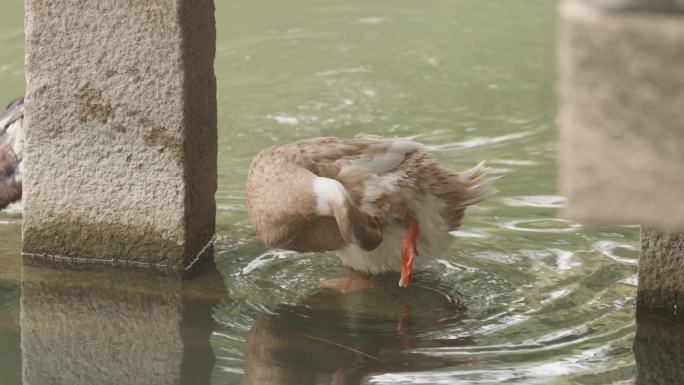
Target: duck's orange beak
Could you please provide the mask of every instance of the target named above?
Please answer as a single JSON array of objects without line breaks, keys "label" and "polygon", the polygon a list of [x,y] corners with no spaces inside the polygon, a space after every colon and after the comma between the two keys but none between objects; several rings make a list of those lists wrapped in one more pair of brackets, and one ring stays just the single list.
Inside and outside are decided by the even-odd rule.
[{"label": "duck's orange beak", "polygon": [[407,230],[402,240],[402,266],[401,275],[399,283],[399,287],[408,287],[411,279],[412,270],[415,257],[418,256],[418,252],[416,243],[419,231],[418,222],[412,217],[406,214],[405,221],[407,226]]}]

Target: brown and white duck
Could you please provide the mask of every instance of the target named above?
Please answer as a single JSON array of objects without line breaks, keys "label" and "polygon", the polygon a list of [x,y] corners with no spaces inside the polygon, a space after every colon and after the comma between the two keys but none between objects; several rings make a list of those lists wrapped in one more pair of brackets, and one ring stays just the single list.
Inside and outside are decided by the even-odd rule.
[{"label": "brown and white duck", "polygon": [[427,156],[423,145],[410,139],[393,139],[361,134],[352,139],[314,138],[262,150],[252,162],[247,179],[247,208],[256,233],[267,246],[303,252],[337,251],[350,274],[345,279],[327,281],[321,287],[333,287],[345,291],[360,284],[351,281],[363,280],[357,273],[374,274],[393,271],[401,272],[399,286],[409,286],[414,261],[423,264],[439,256],[445,251],[453,238],[448,232],[459,227],[467,207],[479,202],[489,194],[487,170],[483,163],[463,172],[454,172]]},{"label": "brown and white duck", "polygon": [[0,113],[0,209],[5,208],[9,204],[20,199],[22,194],[22,181],[23,167],[22,162],[24,142],[24,107],[23,98],[19,98],[10,103],[6,110]]}]

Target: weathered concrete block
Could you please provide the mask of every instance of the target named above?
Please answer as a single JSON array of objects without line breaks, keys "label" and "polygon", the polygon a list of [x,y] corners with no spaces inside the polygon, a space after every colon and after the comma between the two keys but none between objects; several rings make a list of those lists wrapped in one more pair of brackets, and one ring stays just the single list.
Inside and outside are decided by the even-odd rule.
[{"label": "weathered concrete block", "polygon": [[216,272],[192,281],[171,281],[116,277],[109,274],[88,274],[31,267],[25,267],[22,284],[21,311],[22,378],[25,385],[57,385],[128,384],[132,385],[209,384],[214,362],[214,357],[209,338],[215,326],[212,317],[212,308],[225,293],[221,276]]},{"label": "weathered concrete block", "polygon": [[561,215],[589,224],[641,224],[660,229],[684,230],[684,105],[684,13],[674,13],[610,11],[581,0],[563,0],[560,4],[558,60],[559,75],[558,90],[560,98],[559,117],[560,192],[570,200]]},{"label": "weathered concrete block", "polygon": [[642,228],[641,235],[641,252],[639,266],[637,301],[637,306],[646,310],[663,310],[673,313],[679,312],[684,314],[684,233],[678,233],[658,232],[650,229]]},{"label": "weathered concrete block", "polygon": [[210,240],[214,234],[217,173],[216,90],[213,63],[215,52],[214,0],[159,0],[145,1],[111,0],[80,1],[66,0],[26,0],[26,61],[27,83],[26,111],[28,131],[26,137],[24,195],[23,250],[28,255],[75,256],[93,260],[154,265],[159,268],[183,271]]}]

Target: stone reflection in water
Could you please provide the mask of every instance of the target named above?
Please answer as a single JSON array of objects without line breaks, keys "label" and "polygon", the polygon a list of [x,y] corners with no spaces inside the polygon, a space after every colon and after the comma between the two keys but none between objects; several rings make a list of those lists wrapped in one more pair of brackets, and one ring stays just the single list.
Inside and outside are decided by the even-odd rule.
[{"label": "stone reflection in water", "polygon": [[410,350],[431,347],[472,345],[475,341],[470,337],[450,339],[430,337],[430,333],[458,324],[466,315],[465,307],[443,292],[416,284],[406,289],[397,288],[395,275],[374,281],[377,288],[345,295],[331,290],[317,291],[302,304],[281,306],[275,315],[260,315],[247,337],[244,385],[257,385],[358,384],[370,373],[376,372],[421,370],[467,364],[473,361],[469,358],[450,359],[411,353]]},{"label": "stone reflection in water", "polygon": [[681,315],[676,316],[671,313],[667,314],[649,312],[638,309],[637,314],[637,330],[633,348],[636,360],[637,374],[636,385],[684,385],[684,320]]},{"label": "stone reflection in water", "polygon": [[21,318],[22,371],[23,383],[28,385],[157,384],[209,384],[215,358],[208,339],[214,329],[212,309],[224,296],[225,290],[222,276],[213,266],[196,278],[185,282],[146,277],[131,278],[114,273],[70,272],[46,268],[24,266],[22,276]]}]

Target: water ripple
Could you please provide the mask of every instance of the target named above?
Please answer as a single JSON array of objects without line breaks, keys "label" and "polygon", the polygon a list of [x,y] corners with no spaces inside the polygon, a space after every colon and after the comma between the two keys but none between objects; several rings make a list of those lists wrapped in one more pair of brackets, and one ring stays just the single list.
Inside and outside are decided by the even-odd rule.
[{"label": "water ripple", "polygon": [[270,250],[260,255],[251,261],[242,269],[241,273],[244,275],[250,274],[254,270],[261,268],[273,262],[278,260],[285,259],[298,253],[293,251],[281,250]]},{"label": "water ripple", "polygon": [[352,74],[367,73],[371,73],[372,69],[367,66],[357,66],[359,67],[344,68],[332,70],[320,71],[315,73],[316,76],[328,76],[344,74]]},{"label": "water ripple", "polygon": [[520,250],[519,253],[529,258],[535,259],[541,262],[544,266],[557,272],[566,272],[582,265],[582,261],[572,251],[552,248],[542,250]]},{"label": "water ripple", "polygon": [[547,218],[543,219],[527,219],[515,220],[504,223],[500,226],[510,230],[528,232],[547,233],[556,233],[577,232],[582,226],[578,223],[567,220],[554,218]]},{"label": "water ripple", "polygon": [[363,18],[358,20],[359,23],[377,25],[385,23],[391,19],[388,17],[366,17],[368,18]]},{"label": "water ripple", "polygon": [[451,231],[449,234],[455,237],[460,238],[475,238],[484,239],[489,238],[492,236],[486,232],[478,230],[468,230],[470,231],[462,230],[457,230],[455,231]]},{"label": "water ripple", "polygon": [[474,148],[516,140],[528,137],[535,133],[531,131],[514,133],[493,137],[478,137],[463,141],[438,145],[427,145],[426,149],[430,151],[449,151]]},{"label": "water ripple", "polygon": [[606,344],[562,359],[558,361],[533,365],[522,365],[505,368],[477,369],[453,371],[431,372],[389,373],[371,376],[367,381],[372,384],[433,384],[437,385],[446,384],[452,385],[463,384],[498,384],[502,383],[513,384],[540,384],[547,383],[555,378],[575,374],[603,365],[607,360],[610,353],[614,349],[611,344]]},{"label": "water ripple", "polygon": [[[625,264],[636,265],[638,264],[638,257],[637,248],[632,245],[628,244],[615,242],[613,241],[604,240],[593,243],[593,247],[600,252],[611,259],[617,262]],[[626,258],[618,255],[616,251],[620,249],[625,250],[635,255],[635,258]]]},{"label": "water ripple", "polygon": [[510,207],[529,207],[552,208],[559,208],[565,206],[567,202],[567,199],[563,197],[555,195],[537,195],[533,196],[520,196],[504,198],[501,200]]}]

